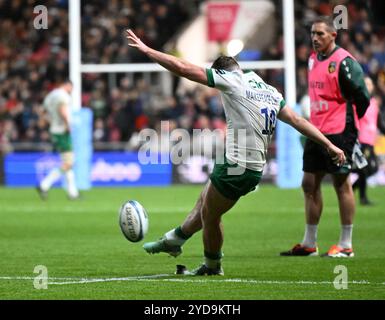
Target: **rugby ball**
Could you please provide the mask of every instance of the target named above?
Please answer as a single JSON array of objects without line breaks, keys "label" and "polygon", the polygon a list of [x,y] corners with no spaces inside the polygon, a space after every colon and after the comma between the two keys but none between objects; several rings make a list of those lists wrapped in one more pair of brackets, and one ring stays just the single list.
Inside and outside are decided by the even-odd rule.
[{"label": "rugby ball", "polygon": [[148,229],[148,225],[149,225],[147,212],[139,202],[134,200],[129,200],[123,204],[119,210],[119,224],[122,232],[126,239],[132,242],[138,242],[142,240],[146,234]]}]

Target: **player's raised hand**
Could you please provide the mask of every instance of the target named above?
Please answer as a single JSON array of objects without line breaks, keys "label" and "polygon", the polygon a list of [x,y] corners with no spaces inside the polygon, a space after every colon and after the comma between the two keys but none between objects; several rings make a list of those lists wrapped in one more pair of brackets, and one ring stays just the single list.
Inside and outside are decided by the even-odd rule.
[{"label": "player's raised hand", "polygon": [[126,32],[126,37],[128,40],[128,44],[129,46],[134,47],[141,51],[145,53],[148,51],[149,47],[144,44],[135,34],[131,29],[127,29]]},{"label": "player's raised hand", "polygon": [[327,148],[327,150],[332,159],[333,163],[339,166],[341,166],[345,163],[346,159],[345,155],[343,150],[340,149],[333,144]]}]

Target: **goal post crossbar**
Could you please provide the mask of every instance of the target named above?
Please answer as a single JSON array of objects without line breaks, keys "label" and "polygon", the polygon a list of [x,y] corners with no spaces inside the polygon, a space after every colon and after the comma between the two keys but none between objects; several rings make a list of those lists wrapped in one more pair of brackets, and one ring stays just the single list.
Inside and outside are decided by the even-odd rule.
[{"label": "goal post crossbar", "polygon": [[[81,59],[81,18],[80,1],[69,1],[69,10],[70,30],[69,34],[70,68],[70,77],[74,85],[72,96],[75,109],[81,108],[81,99],[82,73],[100,73],[141,72],[145,73],[152,72],[165,72],[164,68],[156,64],[148,64],[144,63],[132,64],[82,64]],[[285,76],[285,97],[287,102],[293,106],[296,102],[296,88],[295,65],[295,48],[294,25],[294,0],[283,1],[283,13],[284,49],[284,60],[272,61],[244,61],[240,63],[242,69],[283,69]]]},{"label": "goal post crossbar", "polygon": [[[164,72],[168,70],[159,65],[155,63],[127,63],[123,64],[80,64],[80,73],[121,73],[138,72],[142,73],[151,72]],[[285,69],[285,62],[282,60],[275,60],[273,61],[245,61],[239,62],[240,67],[245,70],[246,69],[254,70],[265,69]],[[209,67],[210,65],[206,63],[205,67]]]}]

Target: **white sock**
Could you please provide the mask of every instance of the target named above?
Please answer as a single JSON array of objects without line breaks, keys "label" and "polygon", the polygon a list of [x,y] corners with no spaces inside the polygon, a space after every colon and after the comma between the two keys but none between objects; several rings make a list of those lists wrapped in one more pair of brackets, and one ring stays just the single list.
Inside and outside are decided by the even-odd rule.
[{"label": "white sock", "polygon": [[340,239],[338,245],[339,247],[346,248],[352,248],[352,236],[353,226],[352,224],[350,225],[341,225],[341,230]]},{"label": "white sock", "polygon": [[314,225],[306,224],[305,233],[302,243],[303,246],[308,248],[312,248],[316,247],[318,225]]},{"label": "white sock", "polygon": [[62,174],[61,170],[58,168],[53,168],[49,173],[41,182],[40,185],[41,189],[46,192],[50,189],[52,185],[60,179]]},{"label": "white sock", "polygon": [[176,245],[181,246],[188,240],[184,239],[183,239],[176,235],[175,230],[176,229],[172,229],[165,234],[165,238],[167,239],[167,243],[171,245]]},{"label": "white sock", "polygon": [[68,193],[70,197],[77,197],[79,194],[78,190],[76,186],[74,173],[72,169],[65,171],[65,177],[66,177]]}]

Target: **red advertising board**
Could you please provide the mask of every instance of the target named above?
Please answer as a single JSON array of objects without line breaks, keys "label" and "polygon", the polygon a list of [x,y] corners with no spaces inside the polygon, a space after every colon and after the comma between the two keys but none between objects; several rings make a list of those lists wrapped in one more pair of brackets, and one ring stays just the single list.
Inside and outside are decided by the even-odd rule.
[{"label": "red advertising board", "polygon": [[229,40],[231,33],[240,5],[239,3],[230,2],[222,3],[217,3],[213,2],[207,4],[207,19],[208,41],[216,41],[220,42]]}]

